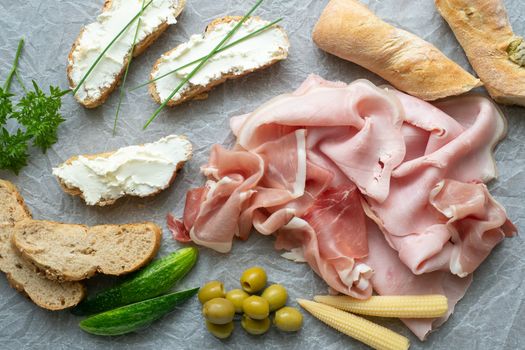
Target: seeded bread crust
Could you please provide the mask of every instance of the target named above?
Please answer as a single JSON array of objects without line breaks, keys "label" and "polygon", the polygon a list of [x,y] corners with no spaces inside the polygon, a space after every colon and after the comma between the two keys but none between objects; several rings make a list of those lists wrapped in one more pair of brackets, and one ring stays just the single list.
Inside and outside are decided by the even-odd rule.
[{"label": "seeded bread crust", "polygon": [[[126,67],[128,63],[128,59],[126,58],[123,63],[122,70],[115,76],[111,85],[102,89],[100,97],[97,99],[92,99],[80,100],[76,95],[75,97],[80,104],[87,108],[95,108],[103,104],[120,83],[124,74]],[[136,57],[143,53],[148,47],[156,41],[165,30],[169,27],[169,23],[162,23],[150,34],[140,42],[136,43],[133,53],[133,57]],[[79,35],[73,44],[68,57],[67,75],[70,86],[73,90],[76,86],[73,81],[71,75],[74,63],[73,54],[80,42],[80,40],[85,30],[86,29],[82,28]],[[178,0],[178,7],[175,11],[175,17],[178,17],[185,7],[186,0]],[[106,0],[102,9],[102,13],[111,8],[112,4],[112,0]]]},{"label": "seeded bread crust", "polygon": [[[191,146],[187,149],[188,155],[187,159],[178,163],[174,172],[166,188],[170,187],[175,180],[178,173],[184,166],[186,162],[192,159],[193,155]],[[69,186],[65,183],[58,177],[56,177],[60,185],[64,192],[74,196],[78,196],[84,199],[83,193],[76,187]],[[101,157],[104,158],[108,158],[117,151],[107,152],[98,154],[86,155],[82,156],[88,159],[93,159]],[[113,205],[119,198],[115,199],[103,199],[94,205],[100,206],[104,206]],[[73,162],[79,158],[79,156],[73,156],[63,163],[70,166]],[[142,198],[151,197],[157,195],[164,190],[160,190],[147,196],[135,196]],[[181,138],[188,140],[186,136],[182,135]]]},{"label": "seeded bread crust", "polygon": [[511,61],[507,52],[508,45],[519,37],[513,33],[504,4],[502,0],[434,0],[437,10],[448,23],[465,52],[472,66],[481,79],[492,98],[498,103],[525,106],[525,68]]},{"label": "seeded bread crust", "polygon": [[85,297],[85,290],[82,284],[77,282],[69,282],[61,283],[49,280],[40,274],[37,268],[22,257],[11,242],[15,224],[24,221],[31,222],[31,215],[16,187],[8,181],[0,180],[0,270],[5,273],[10,285],[21,293],[25,295],[40,307],[51,310],[60,310],[77,305]]},{"label": "seeded bread crust", "polygon": [[16,224],[13,230],[12,241],[23,257],[40,269],[49,280],[66,281],[77,281],[89,278],[98,273],[117,276],[136,271],[151,261],[160,249],[161,229],[153,223],[143,223],[120,225],[102,225],[90,227],[82,225],[67,224],[45,221],[34,220]]},{"label": "seeded bread crust", "polygon": [[[186,90],[178,100],[171,99],[166,105],[172,107],[193,99],[198,100],[202,100],[208,98],[208,92],[218,85],[222,84],[226,81],[241,78],[253,72],[265,69],[278,62],[287,58],[288,54],[287,50],[281,50],[281,52],[265,65],[254,69],[244,71],[242,74],[237,74],[233,73],[222,75],[220,79],[214,80],[207,85],[206,86],[196,85],[191,86],[190,89]],[[228,16],[213,20],[206,28],[205,33],[213,31],[214,27],[222,23],[228,23],[232,21],[238,21],[243,18],[240,16]],[[149,86],[149,91],[154,101],[158,103],[162,103],[155,83],[151,83]],[[154,65],[149,79],[154,79],[154,75],[158,70],[159,66],[161,63],[161,58],[159,58]],[[276,25],[275,27],[282,31],[286,37],[286,33],[282,27]],[[163,55],[168,55],[177,49],[177,46]],[[251,17],[257,19],[261,19],[258,17]]]}]

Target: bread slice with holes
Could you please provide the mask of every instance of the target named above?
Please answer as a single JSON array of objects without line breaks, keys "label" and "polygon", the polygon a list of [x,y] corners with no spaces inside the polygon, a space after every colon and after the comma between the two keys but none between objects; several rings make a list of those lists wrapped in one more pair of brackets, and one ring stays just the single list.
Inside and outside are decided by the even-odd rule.
[{"label": "bread slice with holes", "polygon": [[11,286],[31,299],[34,303],[43,308],[51,310],[60,310],[77,305],[85,297],[85,290],[82,284],[78,282],[67,282],[61,283],[50,280],[38,273],[38,269],[26,260],[22,258],[18,251],[12,244],[12,236],[15,224],[24,221],[31,222],[31,215],[16,187],[8,181],[0,180],[0,270],[5,273]]},{"label": "bread slice with holes", "polygon": [[118,276],[138,270],[154,258],[160,246],[161,236],[161,229],[153,223],[143,223],[119,225],[102,225],[90,227],[82,225],[67,224],[54,222],[33,220],[22,222],[14,226],[12,241],[15,246],[25,258],[39,268],[49,279],[61,281],[77,281],[89,278],[98,273]]},{"label": "bread slice with holes", "polygon": [[129,54],[133,47],[133,42],[137,31],[136,45],[133,51],[133,57],[137,56],[144,52],[170,25],[176,23],[176,19],[182,11],[185,5],[185,0],[154,0],[148,6],[149,0],[106,0],[101,13],[95,22],[89,24],[83,28],[73,45],[68,57],[67,75],[71,89],[75,89],[97,58],[107,46],[118,34],[141,10],[143,3],[148,5],[140,18],[140,28],[136,31],[138,19],[124,32],[110,48],[75,95],[78,102],[88,108],[94,108],[103,104],[120,82],[128,64]]},{"label": "bread slice with holes", "polygon": [[[174,106],[191,99],[205,99],[210,90],[229,79],[236,79],[253,72],[261,70],[287,58],[290,44],[286,33],[282,27],[275,25],[268,29],[217,54],[208,61],[179,91],[168,101],[167,106]],[[243,17],[229,16],[216,19],[208,25],[204,33],[191,36],[188,41],[165,53],[155,62],[151,75],[151,80],[158,79],[149,85],[150,93],[155,101],[159,103],[164,102],[172,92],[196,66],[195,64],[171,74],[166,74],[193,61],[209,54]],[[271,23],[257,17],[250,17],[244,22],[236,33],[225,45],[230,44]]]}]

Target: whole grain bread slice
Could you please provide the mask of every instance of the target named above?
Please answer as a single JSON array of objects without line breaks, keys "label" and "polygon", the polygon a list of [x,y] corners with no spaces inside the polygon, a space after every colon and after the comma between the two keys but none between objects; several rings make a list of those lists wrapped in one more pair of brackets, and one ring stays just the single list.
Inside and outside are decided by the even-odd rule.
[{"label": "whole grain bread slice", "polygon": [[12,237],[12,242],[24,257],[40,269],[49,279],[61,281],[78,281],[91,277],[97,273],[112,275],[121,275],[135,271],[147,264],[156,254],[160,246],[161,236],[161,229],[153,223],[145,223],[118,225],[102,225],[90,227],[82,225],[76,225],[45,221],[32,220],[23,222],[15,225]]},{"label": "whole grain bread slice", "polygon": [[[120,83],[128,64],[128,57],[123,62],[121,70],[114,78],[113,82],[108,86],[100,90],[100,97],[96,99],[90,98],[83,100],[75,96],[78,102],[87,108],[95,108],[103,104]],[[168,29],[169,25],[166,21],[158,26],[155,30],[141,41],[136,44],[133,51],[133,57],[136,57],[143,53],[146,49],[158,39],[162,33]],[[75,63],[73,55],[80,43],[80,39],[82,36],[85,29],[82,28],[79,35],[73,44],[68,56],[67,75],[69,84],[72,89],[76,88],[76,84],[72,79],[71,73]],[[178,17],[185,7],[186,0],[178,0],[177,6],[174,10],[174,16]],[[112,7],[113,0],[105,0],[102,10],[102,14]]]},{"label": "whole grain bread slice", "polygon": [[82,284],[78,282],[68,282],[60,283],[56,281],[52,281],[39,274],[37,268],[22,257],[12,244],[12,237],[14,225],[18,222],[31,220],[31,215],[25,204],[23,199],[14,185],[7,181],[0,180],[0,270],[6,274],[8,280],[12,287],[29,297],[34,303],[43,308],[51,310],[60,310],[77,305],[85,295],[85,290]]},{"label": "whole grain bread slice", "polygon": [[[257,68],[246,70],[242,72],[233,72],[223,75],[217,79],[212,80],[207,86],[193,85],[188,89],[182,93],[180,98],[168,101],[167,106],[173,107],[189,100],[195,99],[198,100],[207,99],[209,91],[228,80],[241,78],[253,72],[262,70],[271,66],[279,61],[286,59],[288,55],[288,48],[280,50],[269,62]],[[205,29],[204,35],[213,31],[216,26],[222,23],[228,23],[241,20],[242,16],[225,16],[227,17],[218,18],[212,21]],[[157,87],[156,83],[151,83],[149,86],[149,91],[153,99],[158,103],[162,103]],[[150,79],[154,79],[154,75],[158,71],[159,66],[162,62],[162,57],[156,61],[150,75]],[[275,28],[281,31],[287,39],[287,35],[282,27],[275,25]],[[163,54],[164,57],[177,50],[178,46]],[[254,20],[261,21],[262,25],[268,24],[266,22],[257,17],[250,17]]]}]

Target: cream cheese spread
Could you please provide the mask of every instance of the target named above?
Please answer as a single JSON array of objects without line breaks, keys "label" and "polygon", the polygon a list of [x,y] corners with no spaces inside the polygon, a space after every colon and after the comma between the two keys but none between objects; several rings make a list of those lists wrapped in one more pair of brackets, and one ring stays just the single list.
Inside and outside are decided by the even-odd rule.
[{"label": "cream cheese spread", "polygon": [[[274,60],[286,58],[289,47],[289,43],[286,33],[281,28],[274,26],[265,31],[217,54],[208,61],[190,80],[171,100],[179,100],[185,92],[193,86],[208,86],[212,81],[221,79],[223,75],[230,74],[241,75],[264,66]],[[203,34],[192,35],[188,42],[182,44],[162,56],[157,63],[156,68],[151,76],[152,80],[184,65],[209,54],[234,27],[239,21],[231,21],[214,25],[212,30]],[[195,64],[162,78],[154,83],[161,101],[165,101],[173,91],[191,71],[195,68]],[[258,18],[252,17],[245,22],[225,45],[232,43],[270,23]]]},{"label": "cream cheese spread", "polygon": [[[139,13],[142,7],[142,0],[111,0],[111,7],[98,16],[97,21],[86,26],[81,33],[78,44],[73,51],[69,62],[71,69],[69,73],[72,85],[76,87],[100,54],[133,17]],[[112,85],[124,66],[124,62],[131,49],[138,22],[136,20],[117,40],[106,53],[78,91],[76,97],[82,101],[91,99],[95,100],[101,97],[101,90]],[[157,30],[162,23],[172,24],[176,23],[176,17],[180,0],[154,0],[145,10],[140,18],[140,25],[137,37],[137,44]],[[145,0],[146,5],[150,0]]]},{"label": "cream cheese spread", "polygon": [[122,148],[108,156],[89,157],[81,156],[71,162],[67,162],[58,167],[53,169],[53,173],[67,188],[78,188],[81,192],[83,197],[88,205],[96,205],[107,201],[111,202],[126,195],[138,196],[142,197],[154,194],[168,187],[179,164],[191,159],[192,145],[185,137],[170,135],[158,141],[138,146],[131,146]]}]

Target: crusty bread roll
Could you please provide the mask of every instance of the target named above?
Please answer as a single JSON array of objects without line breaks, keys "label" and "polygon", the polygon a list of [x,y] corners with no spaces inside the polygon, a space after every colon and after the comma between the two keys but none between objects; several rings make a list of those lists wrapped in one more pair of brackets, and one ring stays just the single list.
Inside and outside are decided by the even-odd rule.
[{"label": "crusty bread roll", "polygon": [[507,104],[517,104],[525,106],[525,43],[521,37],[516,36],[513,32],[502,0],[435,0],[436,7],[443,17],[447,21],[464,50],[475,71],[483,82],[489,93],[497,102]]},{"label": "crusty bread roll", "polygon": [[331,0],[324,10],[313,32],[313,40],[322,49],[332,54],[360,65],[382,77],[398,89],[425,100],[434,100],[449,96],[461,94],[481,85],[480,81],[456,64],[431,44],[411,33],[394,27],[375,16],[367,7],[356,0]]}]

